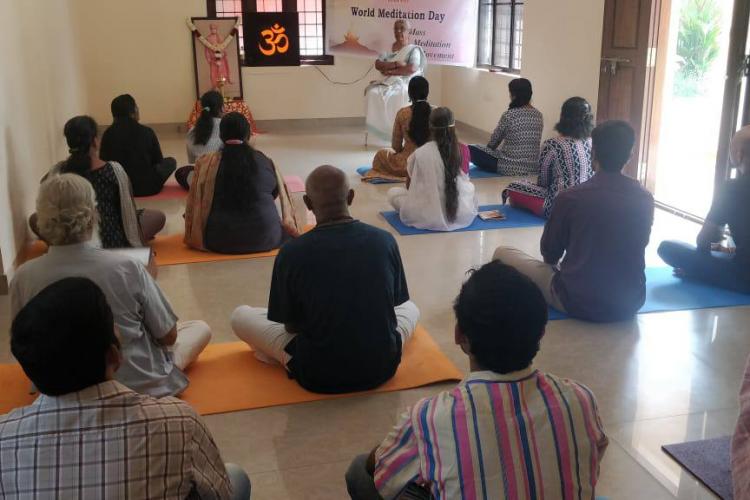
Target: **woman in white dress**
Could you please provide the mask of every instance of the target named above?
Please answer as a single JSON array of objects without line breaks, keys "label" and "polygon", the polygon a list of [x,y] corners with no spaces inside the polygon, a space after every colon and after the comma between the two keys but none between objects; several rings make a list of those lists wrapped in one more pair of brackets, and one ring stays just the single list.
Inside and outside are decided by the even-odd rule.
[{"label": "woman in white dress", "polygon": [[389,202],[399,213],[401,221],[406,225],[418,228],[439,231],[451,231],[471,225],[477,214],[478,206],[474,187],[462,165],[468,161],[468,148],[461,147],[456,136],[454,115],[448,108],[441,107],[432,111],[430,118],[430,125],[432,140],[416,150],[409,158],[407,167],[408,177],[406,189],[400,187],[389,189],[388,196]]},{"label": "woman in white dress", "polygon": [[395,38],[391,52],[381,54],[375,64],[375,68],[385,77],[380,81],[372,82],[365,91],[366,101],[366,116],[367,132],[375,135],[382,139],[390,142],[392,129],[398,111],[409,104],[408,85],[412,77],[423,74],[426,67],[426,57],[421,47],[409,43],[408,29],[410,25],[404,20],[397,20],[394,25],[394,34]]}]

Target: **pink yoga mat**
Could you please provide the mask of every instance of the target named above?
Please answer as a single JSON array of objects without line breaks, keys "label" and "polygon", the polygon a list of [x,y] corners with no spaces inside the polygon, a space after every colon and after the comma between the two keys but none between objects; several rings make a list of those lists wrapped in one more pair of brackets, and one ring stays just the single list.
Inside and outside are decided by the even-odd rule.
[{"label": "pink yoga mat", "polygon": [[188,192],[181,187],[173,177],[170,177],[166,182],[161,192],[151,196],[136,197],[137,200],[166,200],[183,199],[187,197]]},{"label": "pink yoga mat", "polygon": [[297,176],[284,176],[284,180],[290,193],[305,193],[305,185],[301,178]]}]

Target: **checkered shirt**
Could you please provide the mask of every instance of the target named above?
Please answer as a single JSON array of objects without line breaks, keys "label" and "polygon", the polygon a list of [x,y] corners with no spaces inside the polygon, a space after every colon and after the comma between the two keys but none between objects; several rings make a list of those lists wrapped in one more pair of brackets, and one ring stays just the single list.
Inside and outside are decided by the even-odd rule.
[{"label": "checkered shirt", "polygon": [[81,391],[56,397],[42,395],[32,404],[0,417],[0,498],[79,499],[97,498],[116,499],[184,499],[190,496],[208,499],[222,499],[231,497],[231,488],[221,456],[205,424],[189,405],[173,397],[158,399],[136,393],[115,381],[109,381]]}]

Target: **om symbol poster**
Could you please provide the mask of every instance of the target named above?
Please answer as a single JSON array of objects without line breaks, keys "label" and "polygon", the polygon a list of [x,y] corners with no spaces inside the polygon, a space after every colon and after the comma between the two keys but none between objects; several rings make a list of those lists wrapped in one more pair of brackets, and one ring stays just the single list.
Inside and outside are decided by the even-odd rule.
[{"label": "om symbol poster", "polygon": [[299,28],[299,20],[297,12],[265,12],[261,13],[249,12],[242,18],[245,32],[244,39],[246,63],[251,66],[300,66]]}]

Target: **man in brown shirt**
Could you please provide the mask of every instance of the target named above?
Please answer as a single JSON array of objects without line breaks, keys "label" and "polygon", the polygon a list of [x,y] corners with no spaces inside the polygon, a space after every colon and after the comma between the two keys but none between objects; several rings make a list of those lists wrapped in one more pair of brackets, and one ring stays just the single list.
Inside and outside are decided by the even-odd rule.
[{"label": "man in brown shirt", "polygon": [[597,126],[592,135],[596,174],[591,180],[558,194],[541,240],[541,253],[545,262],[539,261],[513,248],[501,247],[496,250],[494,258],[515,267],[528,276],[540,287],[550,305],[577,318],[593,321],[619,321],[633,316],[645,302],[645,248],[648,244],[654,213],[653,197],[635,180],[623,175],[621,171],[630,158],[635,140],[634,131],[626,122],[610,121]]}]

